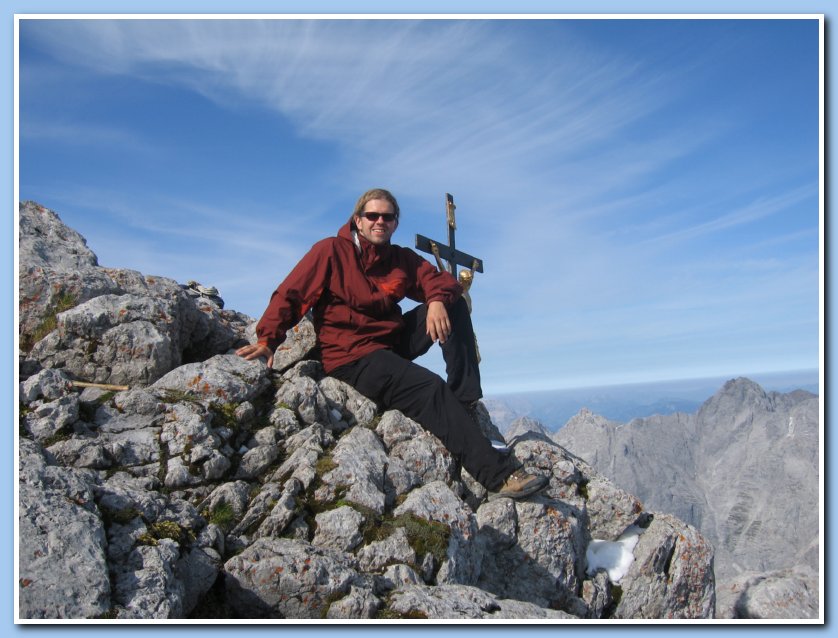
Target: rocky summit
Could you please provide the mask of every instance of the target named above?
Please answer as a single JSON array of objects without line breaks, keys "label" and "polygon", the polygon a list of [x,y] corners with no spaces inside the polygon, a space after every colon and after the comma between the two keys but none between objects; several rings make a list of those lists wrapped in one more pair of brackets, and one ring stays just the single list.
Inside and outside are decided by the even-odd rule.
[{"label": "rocky summit", "polygon": [[[385,412],[347,385],[325,375],[312,353],[317,338],[306,319],[290,331],[270,370],[264,362],[241,360],[232,349],[252,339],[254,321],[167,278],[101,266],[81,235],[66,227],[55,213],[31,201],[20,204],[19,507],[19,619],[287,619],[534,619],[549,623],[580,619],[713,618],[716,604],[712,547],[695,528],[669,514],[646,510],[640,501],[544,435],[527,433],[510,442],[512,453],[526,466],[550,479],[546,492],[526,500],[494,499],[460,467],[436,438],[396,411]],[[616,540],[631,526],[641,529],[629,568],[611,581],[606,568],[592,569],[585,557],[592,540]],[[485,408],[479,416],[488,436],[497,437]]]}]

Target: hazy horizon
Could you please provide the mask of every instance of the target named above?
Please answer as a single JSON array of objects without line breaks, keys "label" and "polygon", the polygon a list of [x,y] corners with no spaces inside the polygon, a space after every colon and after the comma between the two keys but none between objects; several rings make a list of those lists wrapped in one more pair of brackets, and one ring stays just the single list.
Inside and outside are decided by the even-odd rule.
[{"label": "hazy horizon", "polygon": [[738,374],[683,377],[672,379],[661,379],[649,381],[591,385],[565,386],[539,390],[495,393],[487,393],[487,397],[494,398],[509,396],[544,394],[559,392],[591,391],[600,389],[635,388],[644,388],[657,386],[697,384],[705,385],[714,382],[724,383],[728,380],[745,377],[757,383],[766,390],[786,391],[798,382],[806,386],[798,388],[810,391],[810,387],[814,384],[818,385],[818,392],[813,393],[820,395],[820,373],[818,369],[806,369],[743,373]]},{"label": "hazy horizon", "polygon": [[583,408],[610,420],[625,423],[633,419],[678,412],[693,413],[706,401],[718,392],[728,380],[745,377],[755,382],[767,392],[775,391],[785,393],[800,389],[820,396],[820,375],[816,369],[679,379],[664,381],[569,388],[486,395],[484,400],[497,426],[503,433],[516,418],[529,417],[538,421],[548,430],[555,433]]}]

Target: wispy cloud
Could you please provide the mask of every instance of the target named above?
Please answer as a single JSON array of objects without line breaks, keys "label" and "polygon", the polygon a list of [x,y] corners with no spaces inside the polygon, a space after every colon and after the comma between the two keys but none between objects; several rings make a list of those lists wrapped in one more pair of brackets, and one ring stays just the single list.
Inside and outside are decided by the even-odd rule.
[{"label": "wispy cloud", "polygon": [[758,197],[747,204],[736,207],[706,221],[653,237],[647,240],[651,243],[668,242],[689,240],[704,235],[724,231],[739,226],[752,223],[787,210],[806,200],[810,200],[815,204],[818,193],[817,185],[810,184],[770,197]]},{"label": "wispy cloud", "polygon": [[22,141],[36,141],[74,146],[87,147],[93,146],[118,148],[127,154],[158,154],[164,150],[152,144],[146,139],[134,132],[126,129],[98,124],[70,123],[55,121],[49,121],[27,117],[23,119],[20,125],[20,133]]},{"label": "wispy cloud", "polygon": [[[664,81],[658,75],[645,75],[625,60],[582,49],[584,45],[559,26],[554,44],[537,65],[519,34],[495,29],[491,21],[307,21],[174,21],[54,22],[39,30],[41,42],[60,56],[75,59],[104,73],[128,73],[154,81],[181,84],[226,105],[235,97],[268,105],[295,122],[303,136],[340,141],[359,173],[384,163],[383,176],[420,194],[431,181],[466,181],[476,189],[495,173],[510,181],[527,182],[545,166],[565,161],[571,171],[575,156],[609,140],[626,125],[659,109]],[[658,153],[650,153],[645,165]],[[643,170],[633,161],[634,171]]]},{"label": "wispy cloud", "polygon": [[[707,46],[703,35],[691,41],[643,42],[643,46],[597,41],[561,21],[539,25],[481,20],[357,20],[103,20],[34,21],[25,35],[38,48],[97,75],[174,87],[218,103],[234,117],[255,105],[289,126],[295,143],[328,145],[332,165],[310,179],[321,187],[291,203],[267,204],[261,199],[212,201],[195,192],[138,193],[135,203],[101,186],[70,188],[61,197],[114,218],[137,233],[136,258],[148,262],[165,260],[170,240],[185,251],[164,265],[178,273],[199,272],[236,290],[234,299],[260,312],[259,290],[269,291],[312,242],[335,231],[336,209],[369,185],[384,185],[397,192],[406,214],[396,240],[410,246],[412,233],[441,229],[441,194],[453,191],[458,201],[458,246],[486,259],[487,268],[474,285],[475,313],[487,379],[502,379],[508,371],[535,369],[526,353],[550,358],[539,370],[552,378],[567,377],[571,367],[634,375],[653,360],[660,370],[675,368],[664,360],[690,350],[705,358],[711,350],[722,366],[736,357],[737,347],[725,335],[747,333],[749,324],[762,322],[773,295],[794,307],[816,293],[816,274],[803,254],[815,231],[784,221],[816,203],[817,189],[808,170],[758,157],[767,129],[759,129],[760,144],[751,149],[746,134],[757,121],[745,91],[713,96],[717,68],[737,53],[736,29],[723,29],[720,45]],[[64,145],[117,144],[154,151],[141,132],[100,124],[65,126],[60,120],[32,119],[22,131],[25,140],[47,140]],[[764,328],[772,339],[803,314],[778,314]],[[302,216],[298,211],[304,197],[316,208]],[[795,157],[808,157],[809,148],[794,146]],[[731,353],[712,345],[713,331]],[[237,263],[254,275],[243,282]],[[702,263],[706,249],[713,249],[713,261]],[[739,154],[727,154],[732,138]],[[758,237],[743,231],[761,227]]]}]

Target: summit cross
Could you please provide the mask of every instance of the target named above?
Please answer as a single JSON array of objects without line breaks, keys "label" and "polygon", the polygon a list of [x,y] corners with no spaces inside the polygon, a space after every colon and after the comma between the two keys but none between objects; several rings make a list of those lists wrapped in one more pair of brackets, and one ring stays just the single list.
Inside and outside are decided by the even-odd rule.
[{"label": "summit cross", "polygon": [[434,255],[439,263],[440,258],[447,260],[449,272],[456,278],[457,274],[456,269],[459,264],[475,271],[483,273],[483,265],[482,260],[456,249],[455,240],[456,223],[455,218],[455,206],[452,195],[446,193],[446,213],[448,232],[448,245],[442,244],[419,234],[415,237],[416,249]]}]

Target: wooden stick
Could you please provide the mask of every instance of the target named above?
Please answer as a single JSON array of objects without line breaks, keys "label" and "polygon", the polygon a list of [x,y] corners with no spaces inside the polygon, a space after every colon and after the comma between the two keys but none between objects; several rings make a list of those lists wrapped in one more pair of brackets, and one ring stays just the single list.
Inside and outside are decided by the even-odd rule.
[{"label": "wooden stick", "polygon": [[84,388],[89,387],[115,391],[124,391],[129,390],[129,386],[122,385],[104,384],[95,383],[79,381],[71,381],[71,385],[75,387],[79,387]]}]

